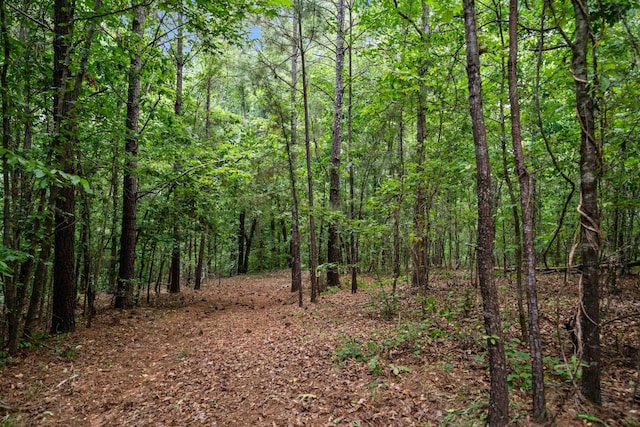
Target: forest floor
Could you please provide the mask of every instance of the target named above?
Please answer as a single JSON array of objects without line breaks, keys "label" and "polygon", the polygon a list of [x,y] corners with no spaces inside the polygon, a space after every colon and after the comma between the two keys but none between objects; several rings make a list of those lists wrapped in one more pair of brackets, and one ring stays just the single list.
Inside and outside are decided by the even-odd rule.
[{"label": "forest floor", "polygon": [[[405,286],[400,286],[397,299],[391,296],[389,285],[366,279],[355,296],[347,289],[331,289],[312,305],[305,294],[304,308],[298,308],[297,295],[289,292],[289,271],[207,281],[199,292],[186,288],[180,294],[152,296],[151,304],[122,312],[109,308],[110,298],[103,294],[92,328],[86,329],[79,321],[77,333],[43,339],[0,368],[0,426],[440,426],[482,426],[488,399],[488,375],[483,344],[479,293],[465,272],[433,272],[429,292],[421,298]],[[640,277],[636,274],[618,283],[620,292],[603,300],[606,316],[603,322],[603,406],[595,407],[579,401],[574,383],[575,363],[571,358],[571,343],[564,324],[576,310],[577,278],[565,283],[561,275],[539,275],[548,409],[552,420],[547,425],[569,426],[590,425],[640,426],[640,406],[633,386],[638,380],[640,334]],[[506,279],[499,278],[510,372],[512,425],[530,425],[529,371],[526,350],[518,341],[517,310],[513,288]]]}]

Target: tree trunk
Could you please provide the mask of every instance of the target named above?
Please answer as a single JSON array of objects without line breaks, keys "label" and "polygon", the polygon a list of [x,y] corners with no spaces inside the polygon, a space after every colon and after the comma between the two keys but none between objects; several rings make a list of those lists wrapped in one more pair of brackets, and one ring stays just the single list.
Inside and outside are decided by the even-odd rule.
[{"label": "tree trunk", "polygon": [[[72,116],[75,103],[71,72],[71,57],[73,41],[74,17],[74,3],[69,0],[54,0],[54,32],[53,47],[54,53],[53,76],[54,97],[53,104],[54,132],[52,147],[56,154],[56,161],[64,172],[71,175],[75,173],[75,141],[77,137],[74,121]],[[50,333],[55,334],[75,331],[76,286],[74,269],[75,255],[75,188],[70,182],[66,182],[59,188],[52,186],[51,190],[55,197],[55,221],[53,276],[52,323]]]},{"label": "tree trunk", "polygon": [[527,304],[529,323],[529,339],[532,369],[533,409],[533,417],[536,422],[544,422],[547,418],[545,398],[544,377],[541,340],[539,323],[535,266],[534,225],[531,178],[525,163],[522,143],[517,74],[518,32],[518,0],[510,0],[509,27],[509,55],[508,64],[509,86],[509,99],[511,111],[511,136],[516,168],[520,186],[520,200],[522,215],[525,285],[527,296]]},{"label": "tree trunk", "polygon": [[246,236],[245,229],[245,218],[246,214],[243,210],[239,215],[239,225],[237,237],[238,237],[238,247],[237,270],[237,274],[243,274],[247,272],[244,269],[244,264],[245,236]]},{"label": "tree trunk", "polygon": [[[124,309],[132,308],[133,302],[133,282],[135,274],[137,200],[138,196],[136,172],[137,166],[139,118],[140,110],[139,98],[140,94],[140,73],[142,66],[140,54],[136,52],[131,59],[129,73],[129,83],[127,103],[127,113],[126,124],[127,134],[125,145],[125,163],[123,183],[122,227],[120,241],[120,257],[115,304],[115,308]],[[143,37],[143,27],[146,14],[144,6],[136,6],[134,10],[134,17],[132,23],[132,32],[138,39]]]},{"label": "tree trunk", "polygon": [[[354,174],[353,161],[350,161],[348,170],[349,174],[349,219],[351,224],[350,228],[349,245],[351,280],[351,292],[355,294],[357,290],[358,255],[356,242],[357,238],[355,231],[355,205]],[[352,5],[349,5],[349,32],[348,55],[348,95],[347,116],[347,138],[350,156],[351,154],[353,134],[352,129],[353,84],[353,28]]]},{"label": "tree trunk", "polygon": [[300,48],[301,71],[304,115],[305,153],[306,164],[309,219],[309,267],[311,287],[311,303],[316,302],[320,289],[317,275],[318,257],[318,248],[315,223],[314,204],[313,178],[311,164],[311,148],[310,125],[310,119],[308,97],[308,89],[306,67],[306,53],[302,42],[303,40],[302,23],[301,16],[298,16],[298,32]]},{"label": "tree trunk", "polygon": [[393,208],[393,249],[394,253],[393,258],[393,289],[394,295],[397,287],[397,282],[401,272],[401,249],[400,210],[402,205],[404,186],[404,132],[403,111],[401,106],[399,113],[397,144],[397,162],[394,168],[394,173],[397,179],[402,180],[401,191],[396,196],[395,204]]},{"label": "tree trunk", "polygon": [[92,245],[91,203],[90,196],[87,192],[81,189],[82,203],[82,210],[81,239],[80,246],[82,253],[78,258],[83,260],[79,264],[81,268],[80,281],[80,292],[84,294],[84,302],[83,311],[84,317],[88,320],[92,315],[91,311],[93,307],[89,308],[89,297],[92,296],[93,279],[92,274],[92,259],[93,257],[91,253]]},{"label": "tree trunk", "polygon": [[599,254],[601,237],[599,213],[597,207],[597,189],[600,172],[599,167],[600,151],[595,136],[594,101],[591,92],[594,88],[589,83],[587,68],[587,55],[589,50],[590,26],[586,3],[578,0],[573,0],[576,30],[574,34],[572,66],[574,76],[576,99],[577,116],[581,131],[580,157],[581,199],[579,206],[580,220],[582,267],[582,286],[580,320],[581,329],[582,361],[587,365],[582,368],[582,382],[581,391],[586,398],[598,405],[601,401],[600,369],[600,346],[599,271]]},{"label": "tree trunk", "polygon": [[290,97],[291,103],[290,128],[290,144],[287,144],[287,148],[289,164],[289,173],[291,186],[292,206],[291,254],[290,258],[291,266],[291,292],[299,292],[299,306],[302,306],[302,289],[300,246],[299,217],[299,202],[297,189],[295,172],[297,167],[297,112],[296,108],[297,100],[297,87],[299,36],[298,20],[301,14],[299,10],[302,4],[295,4],[292,18],[292,48],[291,71],[291,88]]},{"label": "tree trunk", "polygon": [[[3,61],[0,73],[0,81],[2,112],[2,147],[4,151],[2,155],[3,185],[3,234],[2,245],[7,249],[14,249],[18,243],[12,238],[12,234],[16,227],[11,221],[14,202],[13,193],[11,188],[12,178],[11,168],[8,162],[8,154],[11,147],[11,124],[12,116],[10,112],[8,77],[8,71],[10,63],[10,47],[9,30],[7,25],[6,8],[5,1],[0,0],[0,21],[2,37],[3,55]],[[16,278],[9,274],[3,274],[1,278],[2,293],[4,300],[6,316],[4,320],[8,331],[8,349],[10,354],[16,354],[19,341],[18,326],[21,309],[18,303],[18,284]],[[4,333],[0,337],[4,339]]]},{"label": "tree trunk", "polygon": [[[32,291],[27,312],[23,334],[26,338],[32,341],[37,328],[38,316],[40,312],[40,307],[44,298],[46,286],[48,279],[48,264],[50,260],[51,248],[51,239],[47,236],[51,236],[53,225],[53,214],[48,210],[46,206],[43,206],[44,221],[43,238],[40,244],[40,254],[35,268]],[[46,194],[44,189],[40,200],[43,205],[46,203]],[[51,198],[49,205],[54,204]]]},{"label": "tree trunk", "polygon": [[[426,117],[425,107],[426,99],[426,88],[425,84],[420,84],[416,94],[417,98],[416,115],[416,141],[417,145],[416,160],[416,170],[417,180],[415,192],[415,199],[413,209],[413,220],[414,226],[412,246],[412,286],[416,286],[421,292],[425,293],[428,282],[428,267],[426,221],[425,213],[427,208],[425,183],[423,176],[423,171],[425,159]],[[421,27],[420,36],[422,44],[426,44],[429,31],[429,23],[428,8],[426,3],[422,1]],[[426,71],[426,64],[421,64],[418,71],[419,77],[424,78]]]},{"label": "tree trunk", "polygon": [[426,198],[424,185],[422,174],[425,157],[426,118],[424,107],[424,94],[425,88],[422,84],[418,92],[417,101],[416,135],[417,147],[416,172],[417,180],[413,210],[413,224],[414,228],[412,246],[412,286],[416,287],[422,291],[427,287],[427,270],[426,249],[425,216]]},{"label": "tree trunk", "polygon": [[[340,163],[342,136],[342,122],[344,87],[342,73],[343,73],[345,52],[344,45],[344,27],[345,7],[344,0],[338,0],[337,7],[337,26],[335,72],[335,86],[332,137],[331,162],[330,169],[330,192],[329,196],[330,208],[335,216],[339,215],[340,205]],[[329,232],[327,246],[327,261],[329,265],[327,272],[327,286],[339,286],[340,277],[338,264],[340,259],[340,247],[337,218],[332,216],[329,223]]]},{"label": "tree trunk", "polygon": [[[524,309],[524,295],[522,283],[522,234],[520,224],[520,216],[518,210],[518,204],[510,175],[507,157],[507,141],[505,126],[504,102],[500,102],[500,114],[502,157],[503,170],[504,178],[511,206],[511,213],[513,220],[513,243],[515,247],[514,259],[516,278],[516,283],[515,287],[518,311],[518,316],[521,333],[521,340],[523,343],[528,342],[529,335],[525,310]],[[500,82],[501,93],[504,93],[505,78],[509,79],[505,65],[504,56],[501,60],[502,73],[501,84]],[[503,30],[501,24],[500,29],[500,35],[503,49],[506,48],[504,38]],[[504,251],[504,271],[506,276],[508,267],[506,259],[506,251]],[[498,12],[497,18],[502,22],[502,12]],[[506,233],[503,233],[504,238],[506,239]],[[498,6],[495,10],[501,10]],[[506,248],[506,240],[503,246]]]},{"label": "tree trunk", "polygon": [[170,284],[169,293],[180,293],[180,267],[181,269],[180,244],[179,242],[180,232],[179,228],[176,224],[173,231],[174,239],[173,243],[171,260],[170,271],[171,272],[170,279]]},{"label": "tree trunk", "polygon": [[482,102],[482,87],[474,0],[463,0],[467,59],[467,67],[470,109],[477,166],[478,217],[477,246],[478,277],[483,303],[484,326],[486,331],[490,376],[490,397],[487,422],[491,426],[504,426],[509,422],[508,405],[507,368],[503,342],[498,294],[493,274],[493,255],[495,232],[492,213],[494,203],[491,181],[491,173]]},{"label": "tree trunk", "polygon": [[198,291],[201,287],[202,278],[203,274],[204,256],[205,252],[205,245],[206,233],[203,231],[201,234],[198,253],[197,265],[196,265],[194,289]]},{"label": "tree trunk", "polygon": [[246,246],[244,253],[243,266],[243,272],[246,273],[250,270],[248,268],[249,264],[249,260],[251,249],[253,239],[257,226],[257,218],[253,218],[252,221],[249,234],[248,236],[245,236],[245,240]]}]

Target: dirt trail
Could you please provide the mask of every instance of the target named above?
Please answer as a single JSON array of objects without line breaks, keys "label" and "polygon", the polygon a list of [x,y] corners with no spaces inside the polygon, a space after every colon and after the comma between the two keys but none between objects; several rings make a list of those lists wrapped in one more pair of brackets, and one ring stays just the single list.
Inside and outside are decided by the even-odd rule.
[{"label": "dirt trail", "polygon": [[[482,425],[487,402],[488,376],[482,353],[481,305],[477,295],[452,276],[433,284],[430,293],[437,301],[427,319],[428,329],[410,332],[406,316],[418,312],[415,298],[408,292],[398,303],[403,305],[400,316],[386,321],[365,309],[372,302],[369,290],[352,295],[347,289],[322,295],[320,303],[297,306],[297,295],[289,293],[290,273],[284,271],[256,276],[243,276],[207,282],[200,291],[185,289],[178,295],[161,294],[150,306],[121,312],[109,308],[109,299],[104,295],[92,330],[79,325],[75,334],[48,339],[36,348],[26,349],[18,362],[0,368],[0,415],[9,412],[9,426],[375,426]],[[602,411],[575,403],[575,389],[553,377],[547,391],[549,407],[555,417],[552,425],[577,425],[579,413],[597,413],[611,426],[640,426],[640,416],[628,399],[635,368],[616,354],[608,355],[605,382],[606,404]],[[389,347],[376,349],[382,368],[374,375],[369,358],[337,360],[336,349],[348,350],[347,341],[363,344],[360,355],[368,350],[365,346],[395,339]],[[575,286],[562,288],[549,278],[542,278],[544,312],[553,313],[553,304],[573,304]],[[511,392],[513,425],[529,425],[529,393],[515,384]],[[554,354],[554,321],[543,321],[548,353]],[[631,312],[638,309],[637,299],[622,296],[616,306]],[[506,295],[504,316],[513,315],[514,302]],[[624,328],[631,339],[638,332],[636,322]],[[420,338],[419,348],[407,341],[407,334]],[[635,282],[630,282],[629,295],[637,295]],[[513,326],[506,332],[517,337]],[[614,345],[602,347],[612,352]]]},{"label": "dirt trail", "polygon": [[[366,386],[371,380],[360,363],[336,364],[333,354],[340,336],[359,330],[372,321],[359,310],[368,301],[365,293],[349,297],[349,305],[345,304],[345,293],[323,296],[322,303],[298,308],[296,296],[287,291],[290,285],[287,271],[267,275],[239,277],[206,283],[200,292],[186,289],[179,296],[163,294],[157,306],[118,312],[105,308],[100,311],[92,329],[78,328],[78,332],[64,339],[47,341],[47,347],[28,354],[19,364],[4,369],[0,395],[23,413],[21,424],[51,426],[152,426],[219,425],[223,426],[278,425],[334,425],[341,421],[356,420],[370,393]],[[389,414],[385,414],[381,426],[389,421]]]}]

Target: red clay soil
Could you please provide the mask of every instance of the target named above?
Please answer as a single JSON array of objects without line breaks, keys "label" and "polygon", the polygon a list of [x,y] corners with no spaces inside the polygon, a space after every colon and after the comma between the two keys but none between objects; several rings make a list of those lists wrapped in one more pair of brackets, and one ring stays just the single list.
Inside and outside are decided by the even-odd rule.
[{"label": "red clay soil", "polygon": [[[126,311],[112,310],[105,295],[91,329],[80,326],[75,334],[46,339],[39,345],[24,350],[22,356],[0,369],[0,425],[15,426],[379,426],[483,425],[489,380],[482,354],[478,291],[459,275],[450,275],[433,282],[426,307],[430,327],[417,333],[409,326],[421,312],[414,295],[404,289],[398,302],[399,312],[386,321],[380,314],[391,302],[380,297],[379,288],[352,294],[346,289],[322,295],[318,303],[297,307],[297,295],[289,293],[290,280],[288,271],[254,276],[243,276],[206,282],[200,291],[185,289],[178,295],[161,294],[151,305]],[[549,372],[547,392],[552,425],[597,425],[597,418],[612,426],[640,426],[638,407],[633,401],[634,383],[638,381],[638,335],[639,285],[637,276],[626,284],[629,294],[610,303],[616,309],[610,318],[621,318],[607,324],[603,341],[605,368],[603,376],[604,405],[599,409],[580,402],[571,381]],[[559,277],[541,277],[541,312],[546,313],[542,327],[545,338],[545,353],[559,358],[558,324],[567,317],[559,309],[575,303],[575,287],[558,285]],[[530,396],[521,389],[521,378],[512,378],[512,425],[529,425]],[[502,301],[506,318],[515,314],[515,302],[507,297]],[[514,324],[505,333],[515,336],[518,330]],[[513,358],[512,372],[522,372]]]}]

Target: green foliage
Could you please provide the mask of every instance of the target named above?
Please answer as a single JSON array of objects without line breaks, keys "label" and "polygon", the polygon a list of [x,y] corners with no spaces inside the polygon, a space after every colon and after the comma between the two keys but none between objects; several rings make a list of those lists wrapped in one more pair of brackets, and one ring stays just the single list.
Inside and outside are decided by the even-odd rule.
[{"label": "green foliage", "polygon": [[370,299],[367,308],[368,312],[377,313],[382,316],[383,319],[390,320],[398,314],[399,304],[397,295],[382,288],[380,290],[371,292],[369,294]]},{"label": "green foliage", "polygon": [[370,372],[374,377],[386,372],[394,376],[400,376],[404,372],[409,372],[410,368],[402,365],[398,365],[391,362],[387,363],[386,360],[391,360],[395,354],[404,353],[410,353],[416,356],[420,354],[423,346],[427,344],[429,337],[428,331],[430,327],[428,322],[409,322],[398,326],[387,333],[377,333],[365,341],[344,338],[337,348],[334,354],[338,361],[353,359],[359,362],[367,363]]},{"label": "green foliage", "polygon": [[598,423],[606,427],[610,426],[598,417],[587,413],[580,413],[576,416],[580,419],[586,421]]},{"label": "green foliage", "polygon": [[[526,391],[530,391],[532,386],[531,357],[529,353],[521,349],[522,345],[519,339],[515,338],[505,342],[505,353],[510,367],[510,371],[507,377],[510,388],[515,388]],[[542,358],[549,381],[549,376],[553,376],[562,381],[572,381],[581,379],[581,368],[585,366],[585,363],[580,363],[576,356],[572,356],[568,361],[564,362],[558,357],[547,356]]]},{"label": "green foliage", "polygon": [[340,290],[340,288],[336,286],[329,286],[324,293],[324,294],[328,295],[338,293]]},{"label": "green foliage", "polygon": [[7,351],[1,350],[0,351],[0,367],[3,367],[12,364],[15,360],[11,357]]},{"label": "green foliage", "polygon": [[505,341],[505,354],[511,367],[510,373],[508,374],[507,379],[510,388],[515,388],[527,391],[531,390],[532,384],[532,376],[530,363],[531,359],[530,354],[519,349],[521,342],[517,339]]},{"label": "green foliage", "polygon": [[547,371],[551,373],[555,376],[565,381],[580,380],[582,376],[582,372],[581,368],[586,366],[586,363],[581,363],[575,355],[572,355],[570,359],[565,362],[558,357],[543,357],[543,363],[547,366]]}]

